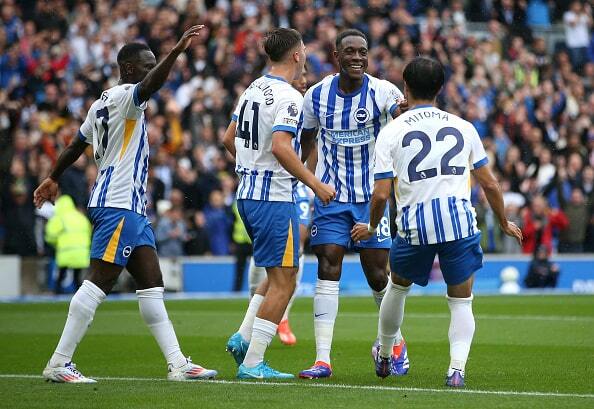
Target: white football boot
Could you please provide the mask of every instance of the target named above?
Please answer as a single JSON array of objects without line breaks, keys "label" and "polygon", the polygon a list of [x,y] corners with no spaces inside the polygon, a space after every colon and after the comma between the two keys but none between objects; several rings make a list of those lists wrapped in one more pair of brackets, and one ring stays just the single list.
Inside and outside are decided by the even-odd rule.
[{"label": "white football boot", "polygon": [[174,368],[169,364],[169,372],[166,378],[171,381],[186,381],[200,379],[211,379],[215,378],[218,373],[216,370],[212,370],[204,368],[199,365],[193,363],[188,356],[186,364],[178,368]]},{"label": "white football boot", "polygon": [[81,372],[76,369],[76,365],[72,362],[68,362],[62,366],[54,367],[50,367],[48,363],[42,374],[44,379],[48,381],[56,382],[61,383],[96,383],[97,381],[93,379],[85,377]]}]

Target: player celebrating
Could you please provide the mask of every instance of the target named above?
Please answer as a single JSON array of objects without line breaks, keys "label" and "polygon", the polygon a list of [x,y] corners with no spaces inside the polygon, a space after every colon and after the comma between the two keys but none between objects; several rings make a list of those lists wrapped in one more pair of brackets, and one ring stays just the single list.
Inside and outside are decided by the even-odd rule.
[{"label": "player celebrating", "polygon": [[154,336],[168,364],[168,380],[177,381],[215,377],[217,372],[195,364],[183,355],[163,301],[164,288],[156,250],[154,234],[146,215],[146,193],[149,150],[144,111],[150,96],[161,88],[178,56],[186,50],[203,26],[194,26],[185,32],[171,52],[158,64],[148,45],[137,43],[126,44],[118,53],[117,60],[120,70],[120,80],[118,85],[103,92],[100,99],[93,103],[76,139],[62,153],[50,175],[34,192],[34,204],[40,208],[45,201],[54,202],[57,195],[59,176],[92,144],[99,172],[88,205],[90,218],[94,227],[92,240],[90,274],[71,300],[68,316],[63,332],[56,349],[43,372],[44,378],[55,382],[92,383],[96,381],[82,375],[71,361],[76,348],[92,322],[96,309],[110,291],[124,266],[131,273],[139,287],[137,291],[140,313]]},{"label": "player celebrating", "polygon": [[[296,290],[291,298],[278,327],[278,335],[281,342],[286,345],[294,345],[298,341],[293,333],[289,324],[289,314],[303,273],[304,263],[303,251],[309,228],[311,212],[310,205],[310,191],[302,182],[298,182],[294,189],[294,198],[299,221],[299,265],[296,278]],[[264,267],[256,267],[252,256],[249,267],[249,281],[250,303],[238,332],[231,337],[226,348],[231,352],[236,349],[239,353],[243,344],[247,350],[247,342],[251,337],[252,326],[255,315],[267,288],[265,284],[258,291],[258,288],[266,278],[266,271]],[[301,76],[292,82],[292,86],[304,95],[307,90],[307,70],[304,66]],[[300,134],[301,122],[298,128],[298,135],[294,139],[294,147],[297,154],[301,154]],[[238,360],[243,359],[242,355],[238,356]],[[254,299],[255,294],[259,295]]]},{"label": "player celebrating", "polygon": [[450,363],[445,384],[452,387],[463,387],[465,364],[468,356],[475,327],[472,309],[472,288],[474,272],[482,267],[481,234],[477,227],[474,210],[470,202],[470,172],[476,177],[496,215],[503,232],[521,242],[522,238],[521,230],[513,223],[506,220],[501,192],[498,183],[487,165],[488,160],[477,131],[469,122],[435,107],[435,99],[444,83],[444,70],[440,63],[433,59],[418,57],[408,64],[404,69],[405,93],[411,109],[384,128],[378,137],[374,175],[375,184],[371,202],[369,225],[356,225],[352,232],[352,240],[365,240],[374,235],[384,212],[385,204],[394,182],[398,216],[397,220],[398,234],[392,245],[390,254],[391,282],[381,305],[379,323],[380,343],[376,360],[376,374],[381,377],[389,376],[392,347],[403,320],[405,299],[413,282],[422,286],[427,285],[434,258],[438,253],[441,268],[447,287],[447,299],[451,314],[449,331]]},{"label": "player celebrating", "polygon": [[[340,66],[340,73],[327,77],[307,91],[304,102],[302,142],[305,156],[311,148],[311,143],[319,128],[318,157],[316,175],[324,182],[336,186],[336,200],[324,207],[317,198],[314,203],[314,211],[310,243],[318,259],[318,277],[314,299],[314,324],[317,354],[314,366],[299,373],[302,378],[324,378],[332,375],[330,354],[334,325],[338,310],[339,283],[345,251],[351,244],[350,232],[355,223],[368,221],[368,207],[373,185],[373,178],[370,168],[373,164],[375,140],[382,126],[390,119],[398,114],[398,104],[404,98],[397,87],[387,81],[377,79],[365,73],[368,62],[368,50],[366,37],[360,31],[351,29],[342,32],[337,36],[335,56]],[[387,275],[388,253],[391,237],[387,210],[376,235],[368,240],[353,244],[360,253],[362,267],[379,308],[388,280]],[[404,340],[395,346],[393,369],[395,375],[405,375],[409,365]]]},{"label": "player celebrating", "polygon": [[224,145],[236,159],[236,170],[240,177],[237,195],[237,207],[254,247],[253,257],[257,266],[266,268],[268,288],[262,298],[253,322],[250,342],[237,374],[237,378],[293,378],[292,374],[278,372],[267,365],[263,359],[266,350],[276,333],[278,325],[294,292],[299,250],[298,218],[293,199],[293,175],[313,190],[322,202],[327,203],[336,195],[332,186],[321,183],[312,173],[307,170],[294,150],[293,139],[296,135],[303,98],[289,83],[301,74],[305,61],[305,48],[301,36],[296,30],[279,28],[268,33],[264,40],[264,48],[271,61],[271,67],[268,74],[254,81],[240,97],[231,122],[224,136]]}]

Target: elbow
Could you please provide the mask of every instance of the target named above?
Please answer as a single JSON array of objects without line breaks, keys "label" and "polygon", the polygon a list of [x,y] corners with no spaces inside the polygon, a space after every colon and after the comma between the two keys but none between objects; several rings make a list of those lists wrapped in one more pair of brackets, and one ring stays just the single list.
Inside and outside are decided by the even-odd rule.
[{"label": "elbow", "polygon": [[389,199],[390,193],[388,192],[382,191],[384,190],[378,191],[377,190],[373,192],[372,199],[375,200],[379,202],[385,202]]},{"label": "elbow", "polygon": [[280,159],[283,155],[284,150],[284,146],[282,144],[276,143],[273,139],[272,148],[272,153],[280,162]]},{"label": "elbow", "polygon": [[498,192],[500,188],[498,182],[495,180],[484,183],[484,184],[481,185],[484,191],[486,192],[495,193],[493,192]]}]

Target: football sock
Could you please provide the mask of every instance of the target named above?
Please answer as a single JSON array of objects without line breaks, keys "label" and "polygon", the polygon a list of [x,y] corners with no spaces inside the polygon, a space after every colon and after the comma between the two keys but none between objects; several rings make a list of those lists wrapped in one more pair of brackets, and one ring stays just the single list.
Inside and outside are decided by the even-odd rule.
[{"label": "football sock", "polygon": [[250,301],[249,305],[243,320],[238,331],[242,337],[245,341],[250,342],[255,319],[258,311],[265,297],[259,294],[254,294]]},{"label": "football sock", "polygon": [[450,367],[448,375],[455,369],[464,372],[466,363],[469,353],[475,329],[475,323],[472,308],[473,295],[467,298],[456,298],[447,296],[448,305],[451,313],[451,317],[448,335],[450,344]]},{"label": "football sock", "polygon": [[[385,288],[379,292],[372,289],[372,293],[378,309],[380,309],[382,301],[384,297],[386,292],[391,285],[391,280],[389,279],[387,284]],[[402,336],[400,328],[399,328],[397,332],[396,337],[394,343],[396,345],[400,344],[402,340]],[[380,334],[379,325],[379,319],[378,322],[378,333],[377,338],[379,339]]]},{"label": "football sock", "polygon": [[182,353],[172,324],[166,311],[163,299],[164,287],[155,287],[136,291],[141,315],[157,342],[168,364],[176,368],[178,368],[186,364],[187,360]]},{"label": "football sock", "polygon": [[266,269],[263,267],[257,267],[253,257],[251,257],[250,261],[248,279],[249,290],[250,294],[250,299],[254,295],[256,290],[260,284],[266,277]]},{"label": "football sock", "polygon": [[287,320],[288,318],[289,313],[297,293],[299,284],[301,280],[303,273],[304,260],[304,256],[302,253],[299,258],[299,268],[297,272],[296,279],[296,287],[294,292],[291,298],[290,299],[286,309],[282,318],[282,321]]},{"label": "football sock", "polygon": [[70,362],[77,346],[85,334],[93,319],[96,309],[105,298],[106,294],[91,281],[85,280],[72,298],[70,303],[68,315],[61,337],[54,353],[50,359],[49,364],[50,367],[63,366],[65,363]]},{"label": "football sock", "polygon": [[317,281],[314,299],[314,327],[316,342],[316,353],[317,351],[316,361],[321,361],[330,364],[330,353],[333,335],[334,324],[337,316],[339,300],[339,281],[333,281],[318,279]]},{"label": "football sock", "polygon": [[405,287],[395,284],[390,280],[388,288],[380,308],[379,323],[380,356],[387,358],[391,356],[396,339],[400,332],[400,328],[402,324],[404,312],[405,300],[411,286]]},{"label": "football sock", "polygon": [[268,346],[276,334],[278,326],[272,322],[256,317],[253,324],[252,338],[244,360],[243,365],[249,368],[252,368],[263,362],[265,352]]}]

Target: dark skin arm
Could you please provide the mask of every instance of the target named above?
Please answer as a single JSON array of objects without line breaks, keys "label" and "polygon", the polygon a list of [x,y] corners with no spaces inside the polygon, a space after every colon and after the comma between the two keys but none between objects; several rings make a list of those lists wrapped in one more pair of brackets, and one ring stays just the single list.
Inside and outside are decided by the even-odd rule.
[{"label": "dark skin arm", "polygon": [[305,162],[309,158],[311,153],[316,145],[317,129],[312,129],[310,130],[302,130],[301,135],[302,161]]},{"label": "dark skin arm", "polygon": [[[374,228],[376,228],[384,214],[386,203],[390,195],[392,186],[392,179],[390,178],[375,180],[373,193],[371,198],[370,209],[370,218],[369,225]],[[366,224],[360,223],[356,223],[351,232],[352,240],[356,242],[369,239],[373,233],[369,232]]]},{"label": "dark skin arm", "polygon": [[40,208],[46,200],[53,204],[57,195],[58,189],[58,180],[65,170],[81,156],[89,145],[77,137],[73,141],[60,155],[56,164],[50,174],[34,192],[34,203],[37,208]]},{"label": "dark skin arm", "polygon": [[138,96],[141,102],[146,101],[163,86],[178,56],[188,48],[193,38],[198,36],[200,30],[205,26],[201,25],[196,25],[184,32],[184,33],[176,45],[167,55],[167,56],[152,69],[148,73],[138,85]]}]

